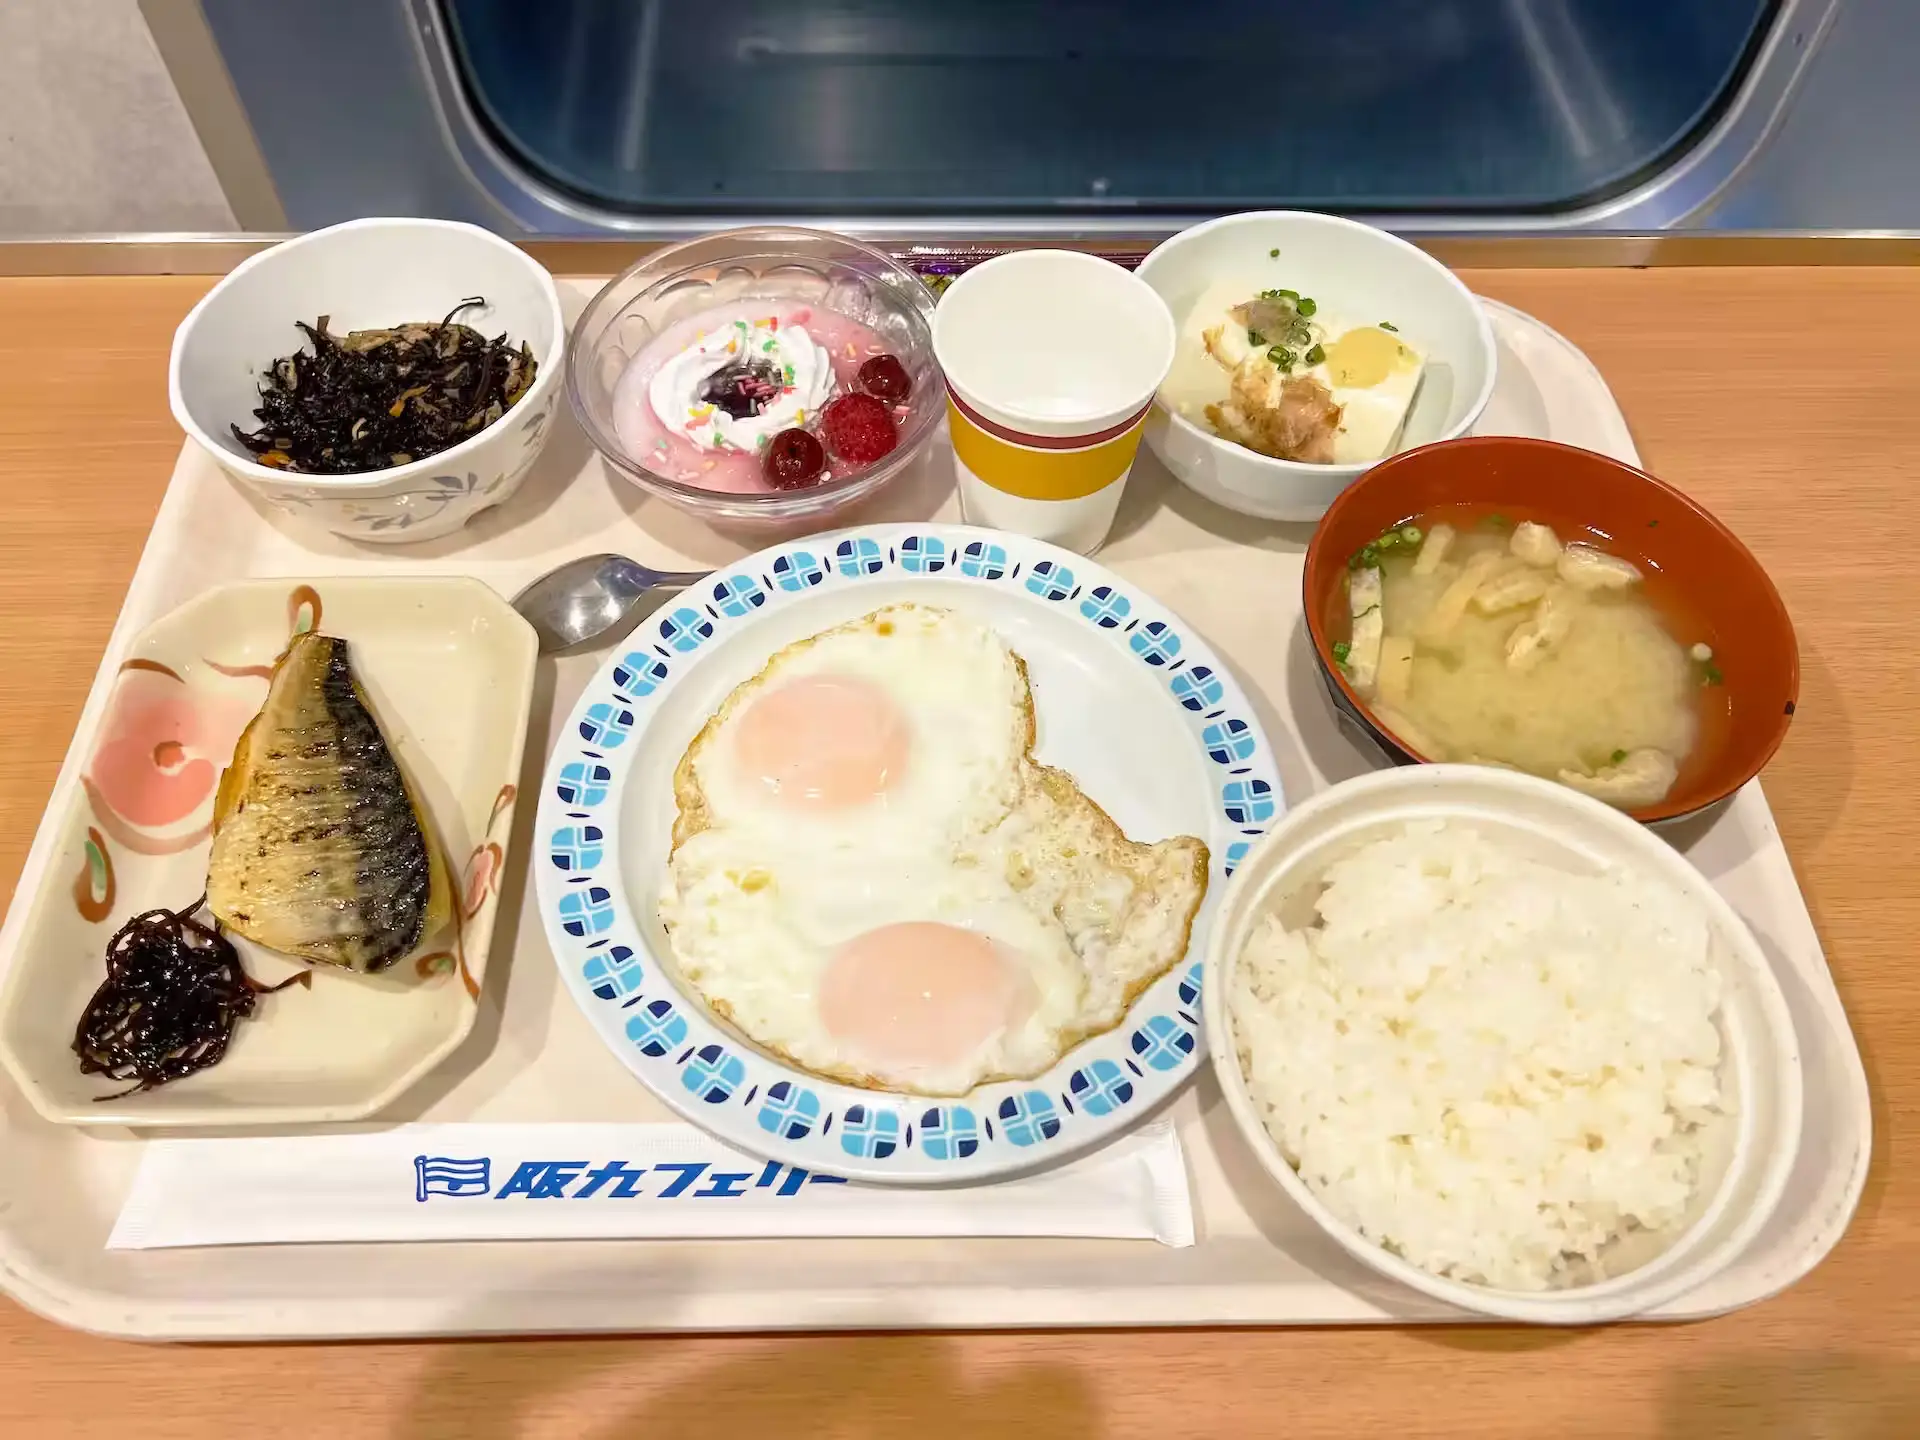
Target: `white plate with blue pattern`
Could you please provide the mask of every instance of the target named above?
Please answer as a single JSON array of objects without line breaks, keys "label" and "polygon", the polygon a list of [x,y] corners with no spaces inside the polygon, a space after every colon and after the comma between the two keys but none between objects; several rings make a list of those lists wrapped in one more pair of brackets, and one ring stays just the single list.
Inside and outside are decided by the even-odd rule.
[{"label": "white plate with blue pattern", "polygon": [[[1194,1074],[1202,1059],[1199,960],[1226,876],[1284,805],[1275,761],[1247,698],[1198,634],[1140,589],[1090,561],[1036,540],[963,526],[931,524],[858,527],[771,547],[720,571],[643,623],[590,683],[564,726],[542,782],[535,861],[540,911],[564,981],[598,1033],[642,1082],[680,1115],[744,1150],[791,1165],[876,1182],[934,1184],[974,1181],[1055,1162],[1116,1135],[1152,1111]],[[950,608],[993,626],[1028,663],[1038,724],[1037,759],[1066,770],[1137,841],[1198,834],[1212,855],[1208,894],[1192,930],[1187,957],[1139,996],[1118,1028],[1084,1042],[1038,1078],[982,1086],[957,1100],[867,1090],[823,1080],[764,1053],[676,984],[656,908],[675,812],[671,774],[688,744],[728,693],[784,645],[889,604],[911,600]]]}]

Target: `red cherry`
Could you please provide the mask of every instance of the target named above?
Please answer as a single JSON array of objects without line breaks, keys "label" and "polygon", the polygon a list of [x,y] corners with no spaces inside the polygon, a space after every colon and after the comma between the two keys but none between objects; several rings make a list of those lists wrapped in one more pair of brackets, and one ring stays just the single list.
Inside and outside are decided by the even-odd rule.
[{"label": "red cherry", "polygon": [[800,489],[818,482],[826,467],[826,454],[820,440],[806,430],[794,428],[777,433],[771,440],[763,458],[763,469],[768,482],[777,489]]},{"label": "red cherry", "polygon": [[867,394],[849,392],[828,402],[821,412],[821,425],[827,441],[836,456],[851,465],[864,465],[880,459],[895,448],[897,440],[891,409],[880,400]]},{"label": "red cherry", "polygon": [[913,388],[911,376],[899,359],[891,354],[880,354],[866,361],[856,372],[856,384],[860,390],[889,404],[899,404],[907,398]]}]

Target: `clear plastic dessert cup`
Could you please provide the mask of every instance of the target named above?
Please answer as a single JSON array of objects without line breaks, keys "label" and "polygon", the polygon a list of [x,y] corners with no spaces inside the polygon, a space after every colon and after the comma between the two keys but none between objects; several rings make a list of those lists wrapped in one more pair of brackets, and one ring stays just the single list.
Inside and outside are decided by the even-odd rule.
[{"label": "clear plastic dessert cup", "polygon": [[[911,467],[927,448],[944,410],[943,380],[933,357],[931,334],[935,298],[916,274],[882,252],[841,235],[799,228],[755,227],[717,233],[657,251],[613,279],[594,297],[574,329],[567,356],[566,385],[569,401],[586,434],[611,468],[640,488],[723,530],[757,533],[802,533],[839,524],[846,511],[874,497]],[[669,474],[652,452],[635,455],[623,440],[615,418],[616,387],[636,356],[671,329],[708,310],[762,299],[830,311],[869,329],[906,368],[912,387],[898,420],[896,446],[878,460],[803,488],[743,492],[709,488]]]}]

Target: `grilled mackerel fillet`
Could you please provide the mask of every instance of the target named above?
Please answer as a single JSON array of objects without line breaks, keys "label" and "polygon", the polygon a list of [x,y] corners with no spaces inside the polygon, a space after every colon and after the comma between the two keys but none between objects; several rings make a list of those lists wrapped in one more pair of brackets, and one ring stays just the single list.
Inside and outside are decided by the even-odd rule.
[{"label": "grilled mackerel fillet", "polygon": [[450,919],[452,899],[447,873],[418,802],[353,675],[346,641],[312,632],[295,637],[274,669],[264,706],[242,734],[218,790],[208,880],[208,905],[227,930],[287,955],[362,971],[380,971],[414,950]]}]

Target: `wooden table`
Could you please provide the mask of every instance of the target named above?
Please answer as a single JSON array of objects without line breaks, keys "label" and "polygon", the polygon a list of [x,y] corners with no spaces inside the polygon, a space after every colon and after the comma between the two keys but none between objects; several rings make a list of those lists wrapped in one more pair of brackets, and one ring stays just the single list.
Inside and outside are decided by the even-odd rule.
[{"label": "wooden table", "polygon": [[[1766,784],[1866,1057],[1875,1103],[1874,1167],[1853,1230],[1823,1266],[1783,1297],[1711,1323],[1550,1334],[1498,1329],[1051,1333],[148,1348],[71,1333],[0,1301],[0,1413],[17,1436],[424,1436],[803,1435],[877,1437],[1026,1433],[1047,1437],[1232,1435],[1658,1437],[1782,1436],[1898,1440],[1920,1434],[1920,1102],[1920,735],[1914,623],[1920,616],[1920,537],[1912,496],[1920,481],[1920,268],[1678,268],[1469,271],[1474,288],[1529,310],[1582,345],[1611,379],[1651,468],[1700,497],[1753,547],[1779,584],[1799,629],[1805,680],[1794,729]],[[13,761],[0,774],[0,876],[16,877],[181,441],[165,407],[165,360],[172,327],[210,282],[203,278],[0,279],[0,723]]]}]

